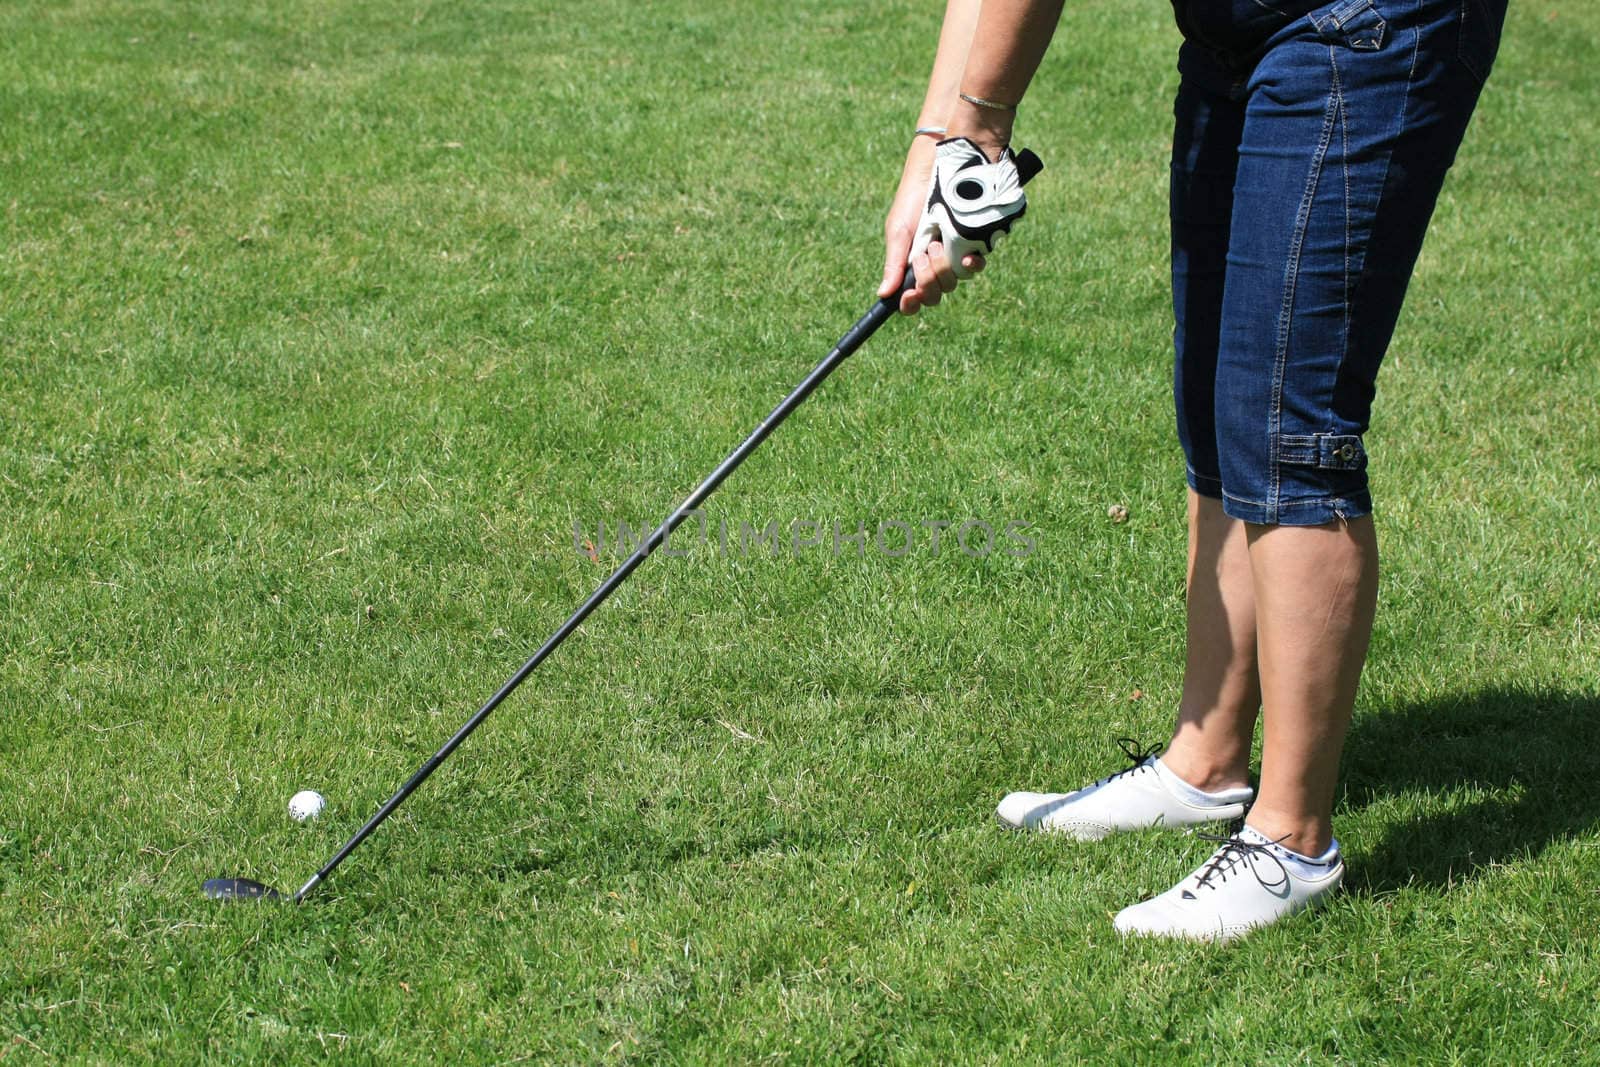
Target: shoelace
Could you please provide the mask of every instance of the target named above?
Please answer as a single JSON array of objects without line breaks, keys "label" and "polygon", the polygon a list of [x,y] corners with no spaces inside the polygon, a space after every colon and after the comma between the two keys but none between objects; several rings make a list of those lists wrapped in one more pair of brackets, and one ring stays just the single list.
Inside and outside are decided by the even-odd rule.
[{"label": "shoelace", "polygon": [[[1259,844],[1244,840],[1237,836],[1222,836],[1206,834],[1196,834],[1201,839],[1222,843],[1221,847],[1197,876],[1195,889],[1216,888],[1242,867],[1247,867],[1261,886],[1269,891],[1275,891],[1289,884],[1289,873],[1271,847],[1286,839],[1288,835],[1276,840]],[[1257,865],[1257,860],[1263,857],[1270,859],[1278,869],[1280,878],[1270,881],[1264,877]],[[1186,889],[1182,895],[1187,899],[1194,899],[1194,892]]]},{"label": "shoelace", "polygon": [[1147,769],[1147,761],[1161,753],[1165,744],[1158,743],[1142,749],[1138,741],[1130,738],[1119,738],[1116,743],[1130,763],[1130,766],[1096,782],[1097,787],[1121,777]]}]

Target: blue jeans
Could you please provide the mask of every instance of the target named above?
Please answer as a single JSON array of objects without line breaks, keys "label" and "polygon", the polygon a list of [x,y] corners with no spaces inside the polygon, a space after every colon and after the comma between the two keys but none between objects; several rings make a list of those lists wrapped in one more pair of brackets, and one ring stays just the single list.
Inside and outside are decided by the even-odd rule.
[{"label": "blue jeans", "polygon": [[1177,422],[1192,489],[1221,500],[1226,514],[1253,524],[1316,525],[1370,513],[1365,442],[1376,380],[1434,204],[1497,50],[1507,0],[1173,0],[1185,41],[1180,51],[1170,192]]}]

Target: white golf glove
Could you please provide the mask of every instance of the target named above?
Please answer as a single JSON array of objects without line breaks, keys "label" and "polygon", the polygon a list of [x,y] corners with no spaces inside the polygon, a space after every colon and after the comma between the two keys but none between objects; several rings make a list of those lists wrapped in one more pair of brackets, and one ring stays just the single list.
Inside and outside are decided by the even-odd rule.
[{"label": "white golf glove", "polygon": [[989,254],[1009,232],[1013,222],[1025,213],[1026,201],[1022,185],[1036,170],[1037,157],[1026,151],[1028,174],[1019,174],[1018,157],[1007,147],[998,162],[991,162],[973,142],[963,137],[946,139],[937,145],[928,199],[911,247],[911,258],[925,251],[933,240],[942,242],[957,279],[967,279],[975,274],[961,262],[969,254]]}]

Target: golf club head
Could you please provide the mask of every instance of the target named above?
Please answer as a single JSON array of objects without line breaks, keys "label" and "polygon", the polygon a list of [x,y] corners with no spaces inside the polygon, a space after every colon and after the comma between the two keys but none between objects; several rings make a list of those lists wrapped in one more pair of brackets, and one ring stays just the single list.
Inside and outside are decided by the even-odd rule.
[{"label": "golf club head", "polygon": [[269,899],[274,900],[282,899],[282,894],[275,889],[260,882],[242,878],[216,878],[203,882],[203,890],[207,897],[221,901]]}]

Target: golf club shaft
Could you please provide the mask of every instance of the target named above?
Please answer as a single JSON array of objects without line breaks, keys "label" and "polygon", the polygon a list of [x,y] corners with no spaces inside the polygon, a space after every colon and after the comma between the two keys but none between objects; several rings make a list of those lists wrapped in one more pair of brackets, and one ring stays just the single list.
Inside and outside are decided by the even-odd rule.
[{"label": "golf club shaft", "polygon": [[469,735],[601,604],[605,601],[654,550],[711,495],[714,490],[846,359],[897,311],[901,294],[915,284],[909,267],[900,293],[877,300],[812,371],[687,498],[666,520],[659,525],[637,548],[455,734],[409,778],[389,800],[294,894],[294,903],[300,903],[406,800]]}]

